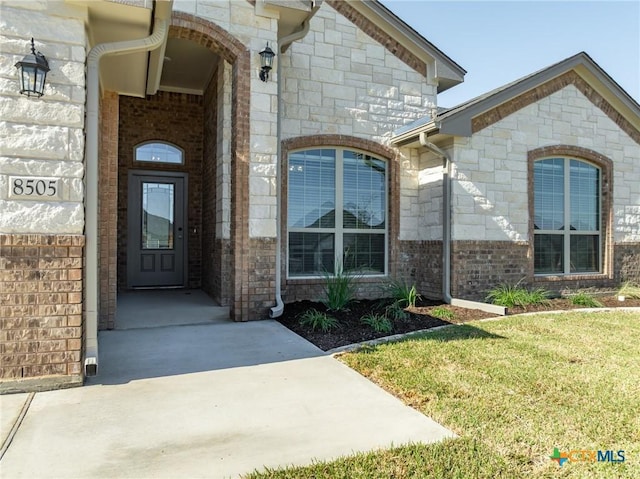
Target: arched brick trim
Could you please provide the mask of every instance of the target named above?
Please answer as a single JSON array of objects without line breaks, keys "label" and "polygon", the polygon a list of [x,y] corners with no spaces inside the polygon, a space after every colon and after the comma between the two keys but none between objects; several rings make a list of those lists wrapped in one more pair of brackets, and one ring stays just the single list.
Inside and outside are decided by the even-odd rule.
[{"label": "arched brick trim", "polygon": [[543,280],[554,281],[568,281],[596,279],[613,279],[613,164],[612,160],[597,152],[586,148],[570,145],[554,145],[535,149],[528,152],[528,187],[529,219],[529,247],[530,269],[529,276],[532,280],[534,276],[534,268],[533,264],[534,252],[534,189],[533,178],[535,161],[543,158],[566,157],[587,161],[601,169],[601,237],[604,244],[602,249],[603,259],[602,274],[573,275],[569,277],[561,275],[557,276],[545,276]]},{"label": "arched brick trim", "polygon": [[[395,268],[397,262],[398,246],[397,239],[399,234],[400,194],[399,172],[400,164],[400,154],[397,150],[371,140],[347,135],[328,134],[324,135],[303,136],[286,139],[282,141],[281,156],[281,173],[282,177],[281,206],[280,214],[282,219],[280,235],[283,239],[281,248],[282,258],[286,258],[287,219],[288,181],[288,153],[295,150],[318,147],[333,147],[352,148],[364,151],[388,161],[389,167],[388,179],[389,183],[389,202],[388,257],[389,275],[395,277],[396,273]],[[286,279],[286,261],[282,261],[282,277]]]},{"label": "arched brick trim", "polygon": [[250,81],[251,77],[250,54],[244,44],[217,25],[199,17],[183,12],[173,12],[169,34],[171,38],[187,39],[207,48],[219,55],[232,65],[232,108],[231,169],[232,173],[231,186],[231,245],[233,261],[231,269],[234,295],[232,305],[232,318],[237,321],[245,321],[249,319],[248,254],[249,237],[248,233],[249,201],[250,120]]},{"label": "arched brick trim", "polygon": [[472,119],[472,132],[475,133],[503,119],[521,109],[558,91],[569,85],[573,85],[636,142],[640,144],[640,132],[627,120],[605,99],[597,92],[581,77],[574,71],[570,71],[529,91]]},{"label": "arched brick trim", "polygon": [[367,151],[383,157],[388,160],[395,160],[398,153],[397,150],[371,140],[363,138],[346,135],[332,134],[327,134],[323,135],[319,135],[296,137],[286,139],[282,141],[282,151],[283,159],[286,160],[289,151],[297,149],[310,148],[320,146],[335,146],[355,148]]}]

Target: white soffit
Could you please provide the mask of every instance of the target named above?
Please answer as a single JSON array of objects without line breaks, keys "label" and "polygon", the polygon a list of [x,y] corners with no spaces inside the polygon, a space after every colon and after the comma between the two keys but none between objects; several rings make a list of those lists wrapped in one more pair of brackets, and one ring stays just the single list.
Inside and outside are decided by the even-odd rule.
[{"label": "white soffit", "polygon": [[219,60],[218,56],[207,48],[185,39],[168,38],[166,48],[164,62],[159,90],[203,95]]},{"label": "white soffit", "polygon": [[[151,31],[152,8],[153,4],[150,0],[132,0],[110,1],[88,0],[66,0],[72,4],[86,6],[88,11],[88,23],[87,28],[91,48],[98,44],[140,39],[149,35]],[[105,56],[100,63],[101,86],[104,90],[113,91],[126,95],[144,97],[146,90],[149,52]]]}]

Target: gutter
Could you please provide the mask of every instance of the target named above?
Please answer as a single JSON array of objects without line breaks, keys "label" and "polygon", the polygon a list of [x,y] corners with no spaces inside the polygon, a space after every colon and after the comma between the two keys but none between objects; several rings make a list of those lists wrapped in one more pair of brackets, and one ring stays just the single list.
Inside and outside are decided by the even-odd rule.
[{"label": "gutter", "polygon": [[439,131],[441,126],[440,120],[434,119],[427,123],[419,126],[415,128],[395,136],[391,139],[391,143],[400,147],[403,143],[407,143],[415,141],[416,137],[420,136],[424,133],[426,134]]},{"label": "gutter", "polygon": [[[276,220],[276,243],[275,274],[275,299],[276,305],[270,309],[269,316],[272,320],[283,315],[284,307],[284,303],[281,296],[282,264],[282,216],[281,212],[282,204],[282,174],[281,170],[282,140],[282,113],[284,110],[284,104],[282,96],[282,89],[281,62],[277,61],[277,97],[278,101],[277,122],[276,181],[277,185]],[[302,23],[302,28],[298,31],[286,36],[279,40],[277,50],[279,55],[285,53],[292,43],[305,37],[309,31],[310,27],[310,21],[319,9],[322,1],[311,0],[311,4],[312,8],[309,14]]]},{"label": "gutter", "polygon": [[98,307],[98,182],[99,94],[100,90],[99,75],[99,62],[102,57],[108,55],[119,55],[156,49],[164,43],[168,32],[169,20],[155,18],[152,35],[144,38],[135,40],[99,44],[93,47],[87,57],[87,80],[86,147],[85,154],[86,162],[85,185],[85,303],[86,314],[85,335],[85,354],[84,367],[86,376],[93,376],[97,374],[98,366],[98,342],[97,337]]},{"label": "gutter", "polygon": [[507,308],[500,306],[479,302],[455,298],[451,297],[451,244],[452,240],[451,227],[451,160],[448,154],[440,148],[427,140],[426,132],[421,132],[419,136],[420,144],[431,152],[442,158],[443,162],[443,273],[443,299],[448,304],[469,309],[476,309],[504,316],[506,314]]}]

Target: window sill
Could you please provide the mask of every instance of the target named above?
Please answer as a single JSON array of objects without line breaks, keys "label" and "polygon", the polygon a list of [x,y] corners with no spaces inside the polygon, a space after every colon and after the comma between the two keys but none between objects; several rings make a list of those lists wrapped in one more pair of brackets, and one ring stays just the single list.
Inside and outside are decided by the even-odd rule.
[{"label": "window sill", "polygon": [[[323,284],[327,281],[322,277],[312,276],[308,276],[306,277],[290,277],[286,278],[287,283],[294,284],[296,283],[301,284]],[[357,276],[353,279],[355,283],[379,283],[379,282],[387,279],[389,275],[383,274],[377,274],[375,275]]]},{"label": "window sill", "polygon": [[611,279],[610,275],[603,273],[582,273],[580,274],[554,275],[534,275],[534,282],[547,282],[570,281],[600,280]]}]

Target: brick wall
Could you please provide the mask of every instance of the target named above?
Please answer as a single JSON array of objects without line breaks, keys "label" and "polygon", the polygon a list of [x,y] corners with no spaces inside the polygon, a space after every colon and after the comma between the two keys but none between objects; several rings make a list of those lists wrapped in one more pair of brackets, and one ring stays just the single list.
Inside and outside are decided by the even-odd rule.
[{"label": "brick wall", "polygon": [[248,264],[250,273],[249,274],[248,292],[250,300],[249,306],[250,314],[249,319],[253,320],[258,319],[268,319],[269,315],[269,308],[275,305],[275,266],[276,244],[275,238],[252,238],[250,241]]},{"label": "brick wall", "polygon": [[525,287],[541,287],[555,293],[591,288],[612,290],[617,287],[622,279],[640,280],[640,245],[615,245],[616,271],[625,271],[622,275],[613,276],[609,274],[592,274],[561,276],[534,276],[529,242],[489,241],[453,241],[452,246],[452,255],[451,288],[453,297],[475,300],[484,300],[489,289],[503,283],[512,284],[519,283]]},{"label": "brick wall", "polygon": [[493,241],[453,241],[451,248],[452,257],[451,280],[451,295],[456,298],[475,300],[483,300],[488,290],[501,283],[515,283],[524,278],[525,282],[532,278],[532,262],[528,258],[529,247],[527,242]]},{"label": "brick wall", "polygon": [[[203,131],[204,119],[203,100],[201,96],[162,92],[144,99],[121,96],[119,107],[118,178],[118,288],[126,288],[126,273],[128,176],[129,170],[134,169],[153,171],[185,172],[189,174],[188,185],[188,287],[196,288],[201,286],[202,204],[202,187]],[[141,163],[134,163],[133,153],[135,145],[148,140],[159,140],[169,142],[185,149],[184,165],[176,165]]]},{"label": "brick wall", "polygon": [[400,241],[398,244],[398,253],[395,278],[410,284],[415,284],[418,291],[425,298],[442,299],[442,282],[443,276],[442,253],[442,241]]},{"label": "brick wall", "polygon": [[614,245],[614,259],[616,280],[618,284],[627,281],[631,281],[640,284],[640,243],[620,243]]},{"label": "brick wall", "polygon": [[215,299],[216,292],[220,290],[220,278],[217,273],[219,269],[215,268],[216,254],[215,244],[217,217],[216,201],[217,197],[217,153],[218,149],[217,106],[218,75],[215,71],[204,95],[203,110],[205,126],[203,133],[202,190],[202,264],[202,289]]},{"label": "brick wall", "polygon": [[118,215],[117,211],[118,187],[118,133],[119,99],[118,94],[113,92],[105,92],[100,103],[100,137],[98,166],[99,170],[99,244],[99,304],[98,313],[99,329],[113,329],[115,325],[115,320],[117,296],[117,249]]},{"label": "brick wall", "polygon": [[82,304],[84,235],[0,234],[0,392],[9,392],[81,385],[83,380],[82,369],[83,318]]}]

